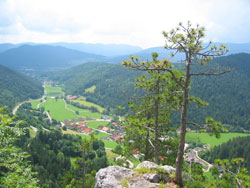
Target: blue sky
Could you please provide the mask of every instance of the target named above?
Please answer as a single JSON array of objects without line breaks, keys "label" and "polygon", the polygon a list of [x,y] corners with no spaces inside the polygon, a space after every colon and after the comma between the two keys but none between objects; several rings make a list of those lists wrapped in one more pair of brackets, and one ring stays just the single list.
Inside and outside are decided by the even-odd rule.
[{"label": "blue sky", "polygon": [[167,31],[176,26],[180,21],[184,23],[188,20],[195,24],[199,24],[206,27],[206,40],[211,40],[215,42],[250,43],[250,0],[0,0],[0,43],[38,42],[42,43],[63,41],[68,42],[107,43],[118,43],[136,45],[140,46],[144,48],[164,45],[164,39],[161,33],[163,30]]}]

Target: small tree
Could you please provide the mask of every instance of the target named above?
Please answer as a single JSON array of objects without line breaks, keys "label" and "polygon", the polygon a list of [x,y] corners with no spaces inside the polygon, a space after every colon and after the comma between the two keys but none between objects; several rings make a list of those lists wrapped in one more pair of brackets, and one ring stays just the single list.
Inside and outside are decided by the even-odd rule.
[{"label": "small tree", "polygon": [[[125,122],[126,130],[126,140],[129,141],[125,143],[129,152],[133,149],[139,150],[147,161],[153,158],[156,163],[159,164],[159,159],[167,154],[166,149],[167,142],[165,138],[170,128],[170,116],[172,112],[180,108],[180,103],[181,93],[179,92],[180,88],[173,79],[171,74],[163,70],[171,67],[169,61],[165,60],[162,61],[157,59],[158,55],[157,53],[152,53],[152,62],[141,61],[136,57],[131,57],[131,60],[123,61],[123,65],[130,69],[133,69],[146,72],[146,74],[142,74],[142,76],[138,78],[135,84],[137,87],[145,91],[145,95],[138,99],[136,103],[130,102],[130,107],[134,113],[127,118]],[[177,77],[183,75],[178,71],[176,69],[175,73]],[[169,142],[172,139],[168,139]],[[169,149],[169,151],[174,148]],[[163,68],[159,69],[159,67]]]},{"label": "small tree", "polygon": [[172,75],[177,84],[182,88],[182,93],[183,97],[181,113],[180,124],[180,131],[181,129],[178,151],[178,155],[176,161],[176,182],[179,186],[183,187],[182,174],[182,169],[184,149],[185,142],[186,128],[187,124],[195,126],[200,129],[205,129],[209,128],[218,138],[219,136],[219,131],[223,128],[220,122],[215,121],[211,118],[207,118],[204,125],[202,126],[194,122],[188,122],[187,117],[189,104],[192,100],[199,103],[202,101],[198,98],[194,98],[189,95],[191,81],[191,77],[206,75],[221,75],[231,71],[231,69],[225,69],[222,67],[213,67],[208,70],[197,72],[192,72],[190,67],[202,65],[203,66],[213,59],[213,57],[217,57],[225,54],[228,50],[225,45],[215,46],[210,42],[205,47],[201,39],[205,36],[204,35],[205,28],[198,25],[192,28],[192,24],[188,21],[187,26],[183,26],[181,22],[176,29],[173,29],[169,32],[163,32],[166,42],[165,48],[174,51],[169,55],[173,56],[178,53],[183,53],[185,57],[185,75],[178,80],[172,70],[168,69],[168,70]]}]

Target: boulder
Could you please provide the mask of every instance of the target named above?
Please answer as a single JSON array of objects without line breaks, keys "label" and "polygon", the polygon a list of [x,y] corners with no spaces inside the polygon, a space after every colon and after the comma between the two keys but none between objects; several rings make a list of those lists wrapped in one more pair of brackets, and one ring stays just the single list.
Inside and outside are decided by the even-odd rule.
[{"label": "boulder", "polygon": [[154,168],[158,168],[159,166],[155,163],[148,161],[143,161],[143,162],[138,165],[137,165],[136,169],[145,168],[150,169]]},{"label": "boulder", "polygon": [[95,188],[123,188],[122,184],[121,186],[121,181],[124,179],[128,178],[132,178],[134,174],[133,170],[128,169],[123,167],[117,166],[109,166],[109,167],[99,170],[96,175],[95,179],[96,185],[95,183]]},{"label": "boulder", "polygon": [[169,174],[176,171],[176,169],[174,167],[166,165],[162,166],[159,168],[166,170]]},{"label": "boulder", "polygon": [[151,183],[145,180],[144,178],[139,177],[134,179],[133,179],[129,181],[128,186],[130,188],[155,188],[159,186],[159,184],[153,183]]},{"label": "boulder", "polygon": [[143,178],[153,183],[159,183],[160,181],[160,176],[157,174],[147,173],[143,175]]}]

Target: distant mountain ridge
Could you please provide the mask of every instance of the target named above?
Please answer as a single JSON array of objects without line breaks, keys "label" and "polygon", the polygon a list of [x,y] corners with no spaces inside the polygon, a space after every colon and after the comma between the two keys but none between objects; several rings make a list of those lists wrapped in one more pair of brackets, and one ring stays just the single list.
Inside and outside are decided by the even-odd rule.
[{"label": "distant mountain ridge", "polygon": [[[123,60],[128,59],[130,55],[134,55],[138,57],[140,57],[141,60],[150,61],[152,60],[151,55],[152,52],[156,52],[159,53],[159,59],[163,59],[166,58],[175,63],[177,62],[181,62],[185,58],[183,54],[176,54],[173,58],[169,56],[170,53],[175,51],[173,51],[164,49],[164,47],[151,47],[153,48],[149,48],[136,53],[124,55],[122,56],[118,56],[111,58],[108,59],[110,63],[114,63],[117,64],[122,62]],[[213,45],[215,45],[226,44],[230,51],[225,55],[228,55],[240,53],[250,53],[250,43],[226,43],[213,43]],[[207,43],[203,44],[206,45],[206,44]]]},{"label": "distant mountain ridge", "polygon": [[71,43],[65,42],[45,43],[36,43],[28,42],[26,43],[13,44],[9,43],[0,43],[0,53],[13,48],[16,48],[23,45],[37,46],[40,45],[59,46],[87,53],[100,55],[110,57],[115,56],[119,56],[134,53],[136,53],[144,49],[140,48],[142,47],[124,44],[106,44],[98,43],[94,44],[88,43]]},{"label": "distant mountain ridge", "polygon": [[0,54],[0,64],[19,70],[26,69],[48,70],[53,69],[53,70],[71,67],[75,65],[81,64],[86,62],[97,61],[105,61],[106,57],[99,55],[81,52],[76,50],[69,49],[64,47],[57,46],[43,45],[37,45],[33,46],[29,45],[23,45],[16,48],[10,49],[1,53]]}]

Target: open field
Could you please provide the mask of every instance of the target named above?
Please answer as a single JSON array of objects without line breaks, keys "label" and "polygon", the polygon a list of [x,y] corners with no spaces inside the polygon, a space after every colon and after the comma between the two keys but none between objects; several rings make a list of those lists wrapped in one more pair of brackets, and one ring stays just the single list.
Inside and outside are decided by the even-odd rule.
[{"label": "open field", "polygon": [[97,113],[93,113],[86,109],[82,109],[74,106],[70,104],[67,104],[67,108],[68,108],[74,111],[78,111],[80,116],[86,117],[90,117],[100,119],[102,115],[103,114]]},{"label": "open field", "polygon": [[58,86],[54,87],[50,85],[45,85],[45,89],[47,94],[47,96],[60,96],[64,94],[64,92],[63,92],[61,87]]},{"label": "open field", "polygon": [[38,103],[39,105],[40,101],[41,100],[36,100],[31,102],[32,108],[36,109]]},{"label": "open field", "polygon": [[186,136],[186,141],[189,142],[199,142],[204,144],[208,144],[212,147],[219,145],[226,142],[235,137],[245,136],[249,136],[250,134],[240,133],[221,133],[221,138],[218,139],[214,136],[209,136],[209,134],[207,133],[198,133],[188,132]]},{"label": "open field", "polygon": [[93,128],[98,129],[98,126],[101,125],[105,126],[109,123],[106,121],[87,121],[87,126]]},{"label": "open field", "polygon": [[86,92],[90,93],[94,93],[94,92],[96,88],[96,86],[94,85],[90,87],[86,89],[85,88],[85,93],[88,93]]},{"label": "open field", "polygon": [[[62,130],[62,133],[65,134],[75,134],[79,135],[83,138],[89,139],[91,138],[90,135],[87,135],[79,133],[78,132],[67,129],[67,131]],[[104,142],[105,146],[105,148],[115,149],[115,148],[118,144],[115,142],[105,140],[101,140]],[[106,136],[106,134],[104,133],[99,132],[99,134],[94,137],[101,139],[98,137]]]},{"label": "open field", "polygon": [[45,110],[49,112],[50,116],[58,121],[62,121],[66,119],[68,119],[77,118],[78,116],[73,112],[69,110],[65,109],[65,104],[63,100],[64,99],[57,99],[59,100],[48,98],[46,102],[40,105],[40,107],[44,107],[45,109]]},{"label": "open field", "polygon": [[85,98],[83,97],[81,97],[75,100],[73,100],[71,101],[76,102],[87,107],[95,107],[96,108],[102,113],[105,109],[98,105],[90,102],[87,102]]}]

